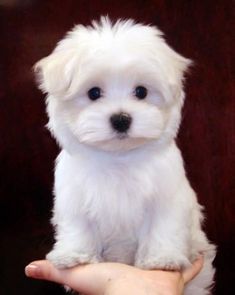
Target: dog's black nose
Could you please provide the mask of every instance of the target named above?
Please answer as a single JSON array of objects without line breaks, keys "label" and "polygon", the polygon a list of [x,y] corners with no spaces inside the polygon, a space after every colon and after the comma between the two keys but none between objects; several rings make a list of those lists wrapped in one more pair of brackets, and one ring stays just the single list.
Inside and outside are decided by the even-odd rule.
[{"label": "dog's black nose", "polygon": [[110,118],[110,119],[113,129],[121,133],[122,133],[126,132],[129,128],[132,120],[131,116],[129,114],[122,112],[118,114],[113,114]]}]

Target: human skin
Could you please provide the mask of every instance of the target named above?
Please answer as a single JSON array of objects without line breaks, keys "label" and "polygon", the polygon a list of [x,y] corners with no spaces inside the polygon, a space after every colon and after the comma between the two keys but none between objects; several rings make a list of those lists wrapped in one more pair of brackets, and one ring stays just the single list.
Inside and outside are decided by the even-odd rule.
[{"label": "human skin", "polygon": [[37,279],[47,280],[68,286],[74,290],[89,295],[115,295],[120,294],[125,295],[130,294],[147,295],[176,295],[183,294],[184,286],[199,273],[203,265],[203,257],[199,257],[192,265],[191,267],[181,272],[177,271],[151,270],[142,270],[128,265],[117,263],[101,263],[78,266],[68,269],[57,269],[48,260],[41,260],[30,263],[25,269],[25,274],[29,277]]}]

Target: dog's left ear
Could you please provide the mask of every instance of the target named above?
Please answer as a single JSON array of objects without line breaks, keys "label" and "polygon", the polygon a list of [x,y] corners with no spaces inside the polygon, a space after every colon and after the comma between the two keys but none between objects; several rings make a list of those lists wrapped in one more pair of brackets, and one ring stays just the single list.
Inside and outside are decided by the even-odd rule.
[{"label": "dog's left ear", "polygon": [[68,95],[69,89],[72,82],[73,72],[75,67],[74,56],[73,52],[58,51],[53,53],[37,62],[34,67],[34,71],[36,76],[36,80],[38,84],[39,89],[40,89],[45,93],[50,94],[56,97],[66,98],[66,95]]},{"label": "dog's left ear", "polygon": [[171,102],[172,101],[178,101],[183,105],[184,97],[184,93],[183,89],[185,77],[185,75],[189,68],[193,63],[190,59],[184,57],[178,53],[167,44],[164,38],[162,33],[155,27],[153,29],[153,33],[155,36],[155,42],[154,46],[155,54],[154,58],[156,63],[156,66],[161,69],[162,74],[163,72],[163,77],[162,77],[164,81],[168,81],[168,86],[169,84],[171,94],[168,96],[167,101]]},{"label": "dog's left ear", "polygon": [[183,104],[185,95],[184,92],[184,87],[185,75],[190,67],[192,66],[193,62],[193,61],[187,58],[186,58],[179,54],[165,43],[164,46],[165,44],[166,61],[164,65],[166,73],[169,83],[172,95],[173,100],[178,101],[179,101],[181,105]]},{"label": "dog's left ear", "polygon": [[170,51],[170,60],[171,64],[170,85],[171,89],[174,99],[179,100],[180,103],[183,104],[185,95],[183,90],[184,86],[185,76],[188,70],[192,65],[193,64],[192,60],[186,58],[179,54],[169,47]]}]

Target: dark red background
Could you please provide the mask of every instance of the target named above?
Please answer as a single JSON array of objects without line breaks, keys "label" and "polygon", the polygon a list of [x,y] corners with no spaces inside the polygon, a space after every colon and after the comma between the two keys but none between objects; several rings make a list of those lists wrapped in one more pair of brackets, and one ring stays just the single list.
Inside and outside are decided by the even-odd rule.
[{"label": "dark red background", "polygon": [[195,65],[189,76],[187,84],[187,98],[183,114],[183,122],[179,137],[179,144],[183,152],[189,177],[201,203],[205,206],[206,216],[205,229],[210,239],[218,245],[218,255],[215,262],[217,269],[217,281],[215,294],[235,294],[235,276],[234,253],[235,243],[234,186],[235,182],[234,159],[235,146],[234,121],[235,104],[232,96],[234,88],[232,77],[232,55],[234,48],[232,41],[234,26],[232,22],[233,2],[228,0],[208,1],[164,0],[128,1],[99,1],[77,0],[58,1],[28,0],[14,1],[0,0],[0,7],[0,216],[1,220],[0,227],[1,232],[0,249],[0,294],[14,295],[23,294],[38,295],[45,294],[63,294],[63,289],[53,284],[27,279],[24,275],[24,266],[32,260],[42,258],[52,245],[52,231],[49,224],[50,211],[52,204],[53,162],[58,151],[54,141],[44,127],[47,121],[44,109],[43,95],[36,89],[31,69],[35,62],[50,52],[57,41],[61,39],[67,30],[77,23],[88,24],[91,19],[107,14],[114,18],[123,17],[154,24],[165,32],[167,40],[176,50],[195,61]]}]

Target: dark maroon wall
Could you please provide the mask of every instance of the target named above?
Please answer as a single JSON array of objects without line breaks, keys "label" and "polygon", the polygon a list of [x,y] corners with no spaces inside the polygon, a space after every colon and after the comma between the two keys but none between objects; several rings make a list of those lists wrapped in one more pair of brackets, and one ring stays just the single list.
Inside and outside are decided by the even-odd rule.
[{"label": "dark maroon wall", "polygon": [[51,51],[57,41],[76,23],[86,23],[102,14],[108,14],[112,17],[131,17],[137,20],[158,25],[166,34],[168,42],[182,54],[193,59],[195,64],[188,79],[187,88],[187,98],[179,140],[184,156],[189,177],[201,203],[205,205],[207,218],[205,224],[205,228],[211,240],[218,244],[218,255],[215,263],[218,268],[216,294],[235,294],[235,278],[234,251],[235,245],[234,182],[234,155],[235,149],[234,120],[235,104],[232,96],[234,88],[232,77],[232,55],[234,48],[232,41],[232,34],[235,30],[232,26],[232,12],[234,8],[231,0],[220,0],[188,1],[184,0],[108,1],[70,0],[65,1],[21,0],[0,0],[0,220],[1,239],[0,244],[0,294],[16,295],[21,294],[63,294],[62,288],[48,283],[30,280],[24,277],[23,268],[29,261],[43,257],[52,245],[52,233],[49,223],[50,209],[52,204],[53,162],[58,151],[54,141],[44,127],[46,120],[43,97],[35,86],[31,69],[33,64]]}]

